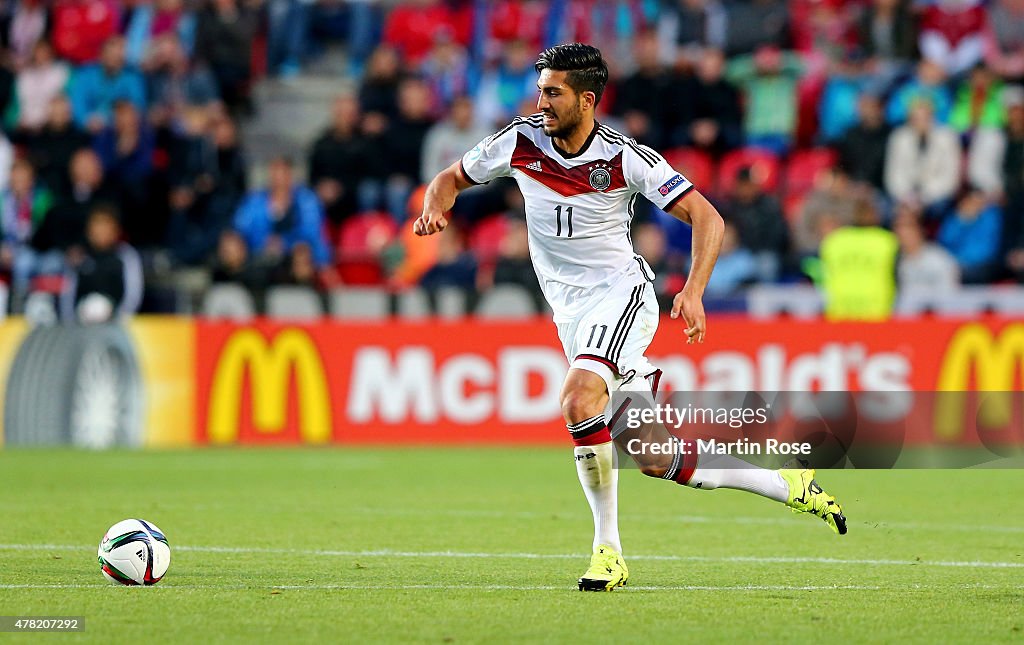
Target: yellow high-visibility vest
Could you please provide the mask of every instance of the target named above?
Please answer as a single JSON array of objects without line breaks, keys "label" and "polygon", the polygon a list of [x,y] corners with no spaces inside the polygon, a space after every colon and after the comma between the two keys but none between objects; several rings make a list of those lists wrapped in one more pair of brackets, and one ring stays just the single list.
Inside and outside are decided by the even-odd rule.
[{"label": "yellow high-visibility vest", "polygon": [[896,290],[895,268],[899,246],[897,239],[892,232],[878,227],[860,227],[848,226],[837,229],[825,237],[820,248],[822,283],[825,293],[825,314],[829,320],[855,320],[876,321],[888,319],[892,312]]}]

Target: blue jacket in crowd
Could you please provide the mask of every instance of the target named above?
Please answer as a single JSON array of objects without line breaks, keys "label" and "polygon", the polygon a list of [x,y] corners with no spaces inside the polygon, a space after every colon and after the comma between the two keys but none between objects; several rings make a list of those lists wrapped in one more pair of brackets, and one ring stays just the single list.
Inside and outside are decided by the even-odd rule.
[{"label": "blue jacket in crowd", "polygon": [[300,186],[293,189],[292,207],[286,218],[291,218],[284,230],[275,231],[275,223],[271,215],[270,204],[270,192],[266,190],[250,193],[243,201],[235,213],[234,227],[244,239],[253,253],[260,253],[272,235],[278,235],[284,243],[285,251],[289,253],[296,244],[305,243],[310,246],[317,267],[324,267],[331,262],[331,254],[322,233],[323,213],[320,203],[316,196],[309,188]]}]

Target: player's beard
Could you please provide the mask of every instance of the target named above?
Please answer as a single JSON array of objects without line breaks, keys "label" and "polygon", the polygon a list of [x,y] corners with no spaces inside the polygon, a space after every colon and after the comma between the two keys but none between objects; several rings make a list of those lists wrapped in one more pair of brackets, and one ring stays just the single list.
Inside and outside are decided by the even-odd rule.
[{"label": "player's beard", "polygon": [[582,110],[580,104],[576,103],[573,107],[564,114],[559,114],[552,111],[546,113],[554,116],[557,120],[556,124],[550,128],[545,126],[543,130],[546,135],[552,138],[565,139],[571,136],[580,125],[582,121]]}]

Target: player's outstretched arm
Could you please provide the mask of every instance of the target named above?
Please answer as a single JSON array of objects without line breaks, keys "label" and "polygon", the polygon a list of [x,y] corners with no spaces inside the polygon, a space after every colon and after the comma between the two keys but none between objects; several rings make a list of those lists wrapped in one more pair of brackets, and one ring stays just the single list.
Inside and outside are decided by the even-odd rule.
[{"label": "player's outstretched arm", "polygon": [[425,193],[422,215],[414,223],[414,231],[418,236],[431,235],[444,230],[447,225],[447,221],[444,214],[451,209],[459,192],[473,186],[464,176],[459,162],[455,162],[436,176],[429,184]]},{"label": "player's outstretched arm", "polygon": [[706,321],[702,297],[720,250],[724,228],[724,222],[717,210],[696,190],[691,190],[688,194],[676,203],[670,210],[670,214],[692,226],[692,258],[690,272],[683,290],[675,296],[671,313],[673,319],[682,316],[687,325],[685,332],[688,337],[688,343],[703,342],[706,331]]}]

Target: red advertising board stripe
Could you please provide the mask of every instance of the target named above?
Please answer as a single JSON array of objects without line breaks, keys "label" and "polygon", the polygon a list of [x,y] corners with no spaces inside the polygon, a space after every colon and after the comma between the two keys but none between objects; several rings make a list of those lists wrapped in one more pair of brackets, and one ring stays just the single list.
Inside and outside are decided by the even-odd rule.
[{"label": "red advertising board stripe", "polygon": [[[567,432],[561,420],[557,396],[567,364],[550,320],[495,324],[481,321],[287,324],[262,320],[251,325],[196,322],[197,442],[213,444],[249,444],[353,442],[517,442],[568,443]],[[753,322],[747,319],[719,318],[710,321],[707,343],[687,346],[680,322],[666,319],[647,355],[665,372],[661,389],[749,391],[852,390],[1020,389],[1024,350],[1024,323],[995,318],[972,322],[933,319],[872,324],[829,324],[801,321]]]}]

